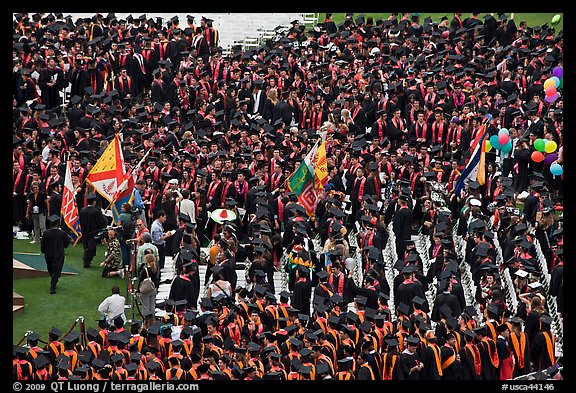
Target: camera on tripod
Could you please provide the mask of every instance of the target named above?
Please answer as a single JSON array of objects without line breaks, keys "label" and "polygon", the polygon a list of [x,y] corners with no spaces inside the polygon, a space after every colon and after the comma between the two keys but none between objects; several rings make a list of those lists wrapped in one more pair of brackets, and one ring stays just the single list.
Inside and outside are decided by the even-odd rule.
[{"label": "camera on tripod", "polygon": [[107,227],[101,230],[94,236],[95,240],[101,241],[100,240],[104,239],[108,240],[108,231],[111,229],[117,230],[121,228],[120,226],[107,226]]}]

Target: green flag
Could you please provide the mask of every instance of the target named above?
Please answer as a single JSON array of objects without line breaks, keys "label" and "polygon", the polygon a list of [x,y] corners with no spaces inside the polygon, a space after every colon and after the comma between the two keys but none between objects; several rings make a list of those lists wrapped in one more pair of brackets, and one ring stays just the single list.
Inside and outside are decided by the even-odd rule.
[{"label": "green flag", "polygon": [[296,193],[297,197],[301,195],[303,190],[307,184],[313,180],[314,176],[310,171],[307,164],[303,160],[297,169],[291,176],[288,182],[288,186],[291,191]]}]

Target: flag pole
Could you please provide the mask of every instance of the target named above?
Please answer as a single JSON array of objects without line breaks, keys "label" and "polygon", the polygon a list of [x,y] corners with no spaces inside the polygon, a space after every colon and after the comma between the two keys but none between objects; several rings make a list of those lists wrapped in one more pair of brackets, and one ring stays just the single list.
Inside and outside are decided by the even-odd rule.
[{"label": "flag pole", "polygon": [[[140,167],[151,151],[153,149],[150,147],[138,163],[137,165],[130,169],[130,170],[125,176],[124,180],[123,181],[118,188],[119,190],[123,184],[128,180],[129,176],[132,176],[134,169]],[[117,197],[119,193],[117,191],[114,196],[112,200],[108,206],[105,210],[109,210],[112,205],[116,202]]]},{"label": "flag pole", "polygon": [[[287,183],[296,171],[299,168],[295,168],[290,175],[284,181],[282,185],[283,186]],[[307,152],[305,157],[315,148],[316,148],[320,141],[320,139],[318,139],[313,147]],[[305,158],[300,162],[302,163],[305,159]]]}]

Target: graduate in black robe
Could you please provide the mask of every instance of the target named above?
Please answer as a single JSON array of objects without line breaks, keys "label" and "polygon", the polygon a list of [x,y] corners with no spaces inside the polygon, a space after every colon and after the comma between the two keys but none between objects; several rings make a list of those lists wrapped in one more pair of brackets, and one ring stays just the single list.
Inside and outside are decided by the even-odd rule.
[{"label": "graduate in black robe", "polygon": [[552,317],[544,313],[540,318],[541,325],[541,329],[532,342],[530,354],[533,365],[533,371],[537,371],[544,370],[553,365],[556,361],[555,354],[555,338],[551,330]]},{"label": "graduate in black robe", "polygon": [[516,149],[514,153],[514,160],[517,165],[518,163],[518,172],[515,178],[513,188],[516,193],[520,193],[528,188],[528,183],[529,165],[531,162],[531,156],[532,150],[528,147],[528,143],[525,138],[521,138],[516,145]]},{"label": "graduate in black robe", "polygon": [[489,336],[486,336],[486,326],[481,326],[473,330],[477,334],[478,343],[476,345],[479,351],[481,360],[481,380],[499,380],[499,373],[496,361],[498,354],[495,341]]},{"label": "graduate in black robe", "polygon": [[438,284],[438,292],[435,299],[434,304],[431,315],[431,320],[435,322],[440,321],[441,317],[441,311],[443,307],[448,307],[451,311],[451,315],[456,316],[460,316],[462,308],[461,308],[457,297],[449,291],[451,287],[450,279],[443,279]]},{"label": "graduate in black robe", "polygon": [[419,380],[423,379],[421,373],[425,365],[421,362],[421,358],[417,351],[420,341],[419,337],[410,336],[406,339],[407,343],[407,347],[400,355],[400,362],[403,373],[406,377],[407,380]]},{"label": "graduate in black robe", "polygon": [[523,320],[518,317],[513,317],[508,320],[511,323],[512,327],[509,339],[510,341],[510,349],[515,359],[515,366],[513,372],[513,378],[532,372],[530,354],[530,345],[526,333],[522,331],[522,326]]},{"label": "graduate in black robe", "polygon": [[56,292],[56,286],[64,264],[65,254],[64,248],[67,248],[70,242],[70,238],[67,233],[59,228],[60,217],[56,215],[51,215],[48,219],[51,227],[45,231],[41,239],[41,251],[44,256],[46,263],[48,272],[51,278],[50,283],[50,293],[53,294]]},{"label": "graduate in black robe", "polygon": [[189,262],[183,265],[183,274],[176,276],[173,281],[170,288],[169,296],[168,298],[175,301],[182,300],[187,300],[187,308],[193,309],[197,308],[198,297],[199,291],[197,291],[193,282],[192,277],[198,270],[198,263]]},{"label": "graduate in black robe", "polygon": [[300,266],[296,271],[296,279],[291,300],[291,306],[299,310],[301,314],[310,315],[310,305],[312,289],[309,274],[310,273],[308,267]]},{"label": "graduate in black robe", "polygon": [[476,335],[473,331],[468,329],[464,331],[465,345],[462,346],[459,353],[462,368],[461,369],[462,380],[480,380],[480,375],[481,363],[480,354],[474,342]]},{"label": "graduate in black robe", "polygon": [[411,238],[412,215],[412,211],[407,205],[409,196],[402,193],[398,199],[398,209],[394,215],[392,221],[392,226],[396,239],[396,249],[398,257],[404,255],[406,245],[405,241]]},{"label": "graduate in black robe", "polygon": [[454,346],[457,343],[455,334],[452,332],[450,332],[445,335],[445,339],[446,343],[441,347],[441,350],[442,380],[462,380],[462,366],[460,361],[457,356]]},{"label": "graduate in black robe", "polygon": [[80,209],[79,214],[80,225],[82,229],[82,243],[84,252],[83,255],[83,266],[86,268],[91,266],[91,263],[96,254],[96,248],[99,241],[95,238],[99,231],[106,227],[107,223],[102,213],[101,208],[96,205],[96,195],[92,193],[86,197],[87,205]]},{"label": "graduate in black robe", "polygon": [[402,302],[409,306],[411,310],[413,307],[413,301],[414,297],[418,296],[425,299],[426,297],[424,289],[422,285],[419,281],[415,279],[414,275],[414,271],[415,267],[413,265],[409,265],[403,268],[402,273],[405,280],[399,285],[394,294],[394,302],[396,306]]}]

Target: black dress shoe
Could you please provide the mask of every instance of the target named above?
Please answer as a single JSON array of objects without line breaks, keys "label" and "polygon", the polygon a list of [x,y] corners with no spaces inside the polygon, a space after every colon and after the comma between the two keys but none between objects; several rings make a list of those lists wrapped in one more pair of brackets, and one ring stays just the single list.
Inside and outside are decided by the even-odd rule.
[{"label": "black dress shoe", "polygon": [[85,268],[89,268],[93,266],[90,264],[82,266]]},{"label": "black dress shoe", "polygon": [[56,292],[56,290],[52,288],[50,290],[50,294],[55,294]]}]

